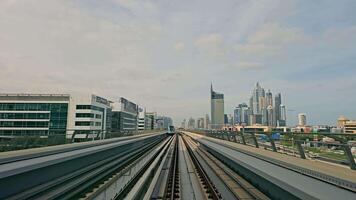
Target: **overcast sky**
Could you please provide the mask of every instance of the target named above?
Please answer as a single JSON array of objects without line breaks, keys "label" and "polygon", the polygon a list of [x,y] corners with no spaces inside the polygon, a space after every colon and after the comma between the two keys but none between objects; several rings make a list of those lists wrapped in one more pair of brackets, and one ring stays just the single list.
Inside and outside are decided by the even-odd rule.
[{"label": "overcast sky", "polygon": [[69,93],[73,92],[94,93],[115,100],[122,96],[163,115],[172,116],[177,125],[184,118],[203,116],[210,112],[209,89],[212,81],[216,90],[225,94],[225,112],[232,113],[233,107],[242,102],[248,102],[254,83],[258,80],[265,89],[271,89],[273,94],[281,91],[283,104],[289,109],[288,115],[289,125],[295,124],[297,113],[306,113],[310,124],[334,124],[340,115],[356,119],[356,0],[306,0],[302,1],[286,0],[202,0],[178,1],[156,0],[152,1],[108,0],[0,0],[0,92],[5,93],[25,92],[30,93]]}]

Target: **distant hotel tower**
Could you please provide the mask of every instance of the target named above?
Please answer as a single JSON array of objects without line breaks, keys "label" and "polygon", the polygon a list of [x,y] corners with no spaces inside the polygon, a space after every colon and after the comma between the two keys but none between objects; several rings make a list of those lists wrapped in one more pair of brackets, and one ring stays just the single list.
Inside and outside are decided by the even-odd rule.
[{"label": "distant hotel tower", "polygon": [[211,129],[221,129],[224,124],[224,95],[220,93],[213,91],[213,87],[211,83]]}]

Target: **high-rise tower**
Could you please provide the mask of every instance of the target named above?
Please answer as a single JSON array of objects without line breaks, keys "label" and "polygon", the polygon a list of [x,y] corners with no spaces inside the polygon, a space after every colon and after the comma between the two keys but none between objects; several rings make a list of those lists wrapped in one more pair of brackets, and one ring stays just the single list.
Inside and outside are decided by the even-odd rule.
[{"label": "high-rise tower", "polygon": [[298,114],[298,123],[299,121],[298,125],[301,126],[305,126],[307,123],[306,114],[305,113],[302,113]]},{"label": "high-rise tower", "polygon": [[260,86],[258,82],[257,82],[252,94],[252,108],[253,114],[261,114],[262,107],[261,106],[261,98],[262,100],[265,96],[265,90]]},{"label": "high-rise tower", "polygon": [[[282,103],[281,94],[282,93],[278,93],[275,97],[275,107],[274,105],[275,111],[275,125],[281,126],[281,123],[279,122],[281,119],[281,112],[280,108],[282,107],[280,107]],[[284,119],[284,123],[282,121],[282,125],[283,124],[285,124],[285,120],[287,119]]]},{"label": "high-rise tower", "polygon": [[211,129],[220,129],[223,127],[224,123],[224,95],[221,93],[215,92],[213,89],[212,83],[211,85]]}]

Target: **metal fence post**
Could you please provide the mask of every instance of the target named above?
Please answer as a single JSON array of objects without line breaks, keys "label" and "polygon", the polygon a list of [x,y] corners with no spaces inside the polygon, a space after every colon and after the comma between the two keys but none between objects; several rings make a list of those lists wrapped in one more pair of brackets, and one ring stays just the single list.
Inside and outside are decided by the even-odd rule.
[{"label": "metal fence post", "polygon": [[350,167],[352,170],[356,170],[356,166],[354,158],[351,152],[351,150],[349,146],[347,145],[342,146],[344,147],[344,151],[348,159]]},{"label": "metal fence post", "polygon": [[226,131],[227,139],[229,142],[231,138],[231,136],[230,131]]},{"label": "metal fence post", "polygon": [[254,139],[255,147],[258,148],[259,148],[259,146],[255,133],[251,133],[252,137],[253,141]]},{"label": "metal fence post", "polygon": [[233,132],[233,142],[237,143],[237,138],[236,140],[237,133],[235,132]]},{"label": "metal fence post", "polygon": [[75,130],[72,135],[71,142],[72,143],[74,143],[75,139],[75,133],[76,135]]},{"label": "metal fence post", "polygon": [[274,139],[273,139],[271,134],[269,134],[268,137],[269,137],[272,149],[274,152],[277,152],[277,149],[275,144]]},{"label": "metal fence post", "polygon": [[245,146],[246,145],[246,141],[244,135],[244,130],[240,133],[241,136],[242,142]]},{"label": "metal fence post", "polygon": [[301,158],[304,159],[306,159],[305,153],[300,141],[295,141],[296,144]]}]

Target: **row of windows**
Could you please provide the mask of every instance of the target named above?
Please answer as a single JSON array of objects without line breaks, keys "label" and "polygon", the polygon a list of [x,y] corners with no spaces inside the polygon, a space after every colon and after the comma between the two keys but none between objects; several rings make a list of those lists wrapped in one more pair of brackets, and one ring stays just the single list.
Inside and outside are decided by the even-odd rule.
[{"label": "row of windows", "polygon": [[49,122],[47,121],[0,121],[0,127],[31,127],[44,128],[49,127]]},{"label": "row of windows", "polygon": [[79,121],[75,122],[75,125],[78,126],[95,126],[93,125],[97,126],[101,126],[101,122],[86,121]]},{"label": "row of windows", "polygon": [[0,113],[0,119],[49,119],[50,114],[48,113]]},{"label": "row of windows", "polygon": [[77,105],[76,108],[78,110],[95,110],[103,112],[104,110],[105,109],[97,106],[91,105]]},{"label": "row of windows", "polygon": [[[25,136],[34,136],[43,135],[47,135],[49,134],[47,130],[0,130],[0,135],[8,135]],[[57,132],[56,134],[58,134]],[[62,134],[64,134],[63,132]]]},{"label": "row of windows", "polygon": [[92,118],[101,119],[102,116],[100,114],[86,113],[76,113],[76,117],[79,118]]},{"label": "row of windows", "polygon": [[65,129],[67,125],[67,120],[62,120],[58,119],[60,120],[51,120],[50,123],[50,129]]},{"label": "row of windows", "polygon": [[67,113],[68,108],[68,104],[66,103],[0,103],[0,110],[6,110],[13,111],[11,110],[24,111],[50,111],[48,110],[61,112],[66,111]]},{"label": "row of windows", "polygon": [[356,125],[345,125],[345,128],[350,128],[354,127],[355,129]]}]

